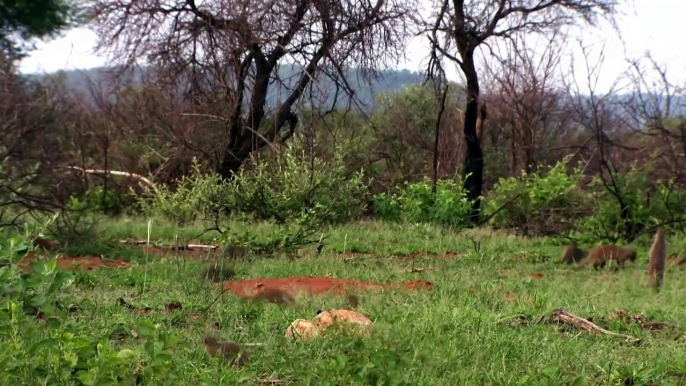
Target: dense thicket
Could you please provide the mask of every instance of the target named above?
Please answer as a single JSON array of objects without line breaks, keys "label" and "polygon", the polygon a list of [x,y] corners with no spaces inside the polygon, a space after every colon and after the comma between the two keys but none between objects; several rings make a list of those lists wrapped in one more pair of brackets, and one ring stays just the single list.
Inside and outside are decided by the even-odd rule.
[{"label": "dense thicket", "polygon": [[[568,235],[578,229],[590,240],[632,240],[659,223],[681,230],[685,176],[682,131],[685,125],[677,110],[668,117],[653,117],[651,129],[639,124],[637,104],[641,100],[645,117],[656,112],[649,103],[663,97],[660,91],[600,97],[562,92],[562,84],[528,90],[494,79],[485,96],[490,113],[484,124],[482,138],[486,163],[483,220],[493,226],[511,228],[527,234]],[[222,127],[210,117],[222,112],[222,105],[188,103],[184,94],[158,87],[139,74],[136,81],[122,86],[108,83],[107,78],[92,70],[88,75],[72,73],[25,78],[10,74],[3,76],[2,119],[3,140],[0,172],[4,179],[0,192],[5,224],[26,211],[65,210],[76,206],[96,208],[109,214],[140,211],[140,206],[131,191],[145,193],[138,179],[106,174],[107,169],[145,176],[159,186],[169,186],[171,195],[182,177],[187,187],[195,175],[213,173],[221,161]],[[438,141],[434,140],[440,102],[430,85],[421,86],[419,74],[387,72],[385,79],[371,86],[369,110],[303,107],[298,111],[299,125],[288,143],[271,145],[254,154],[242,173],[243,180],[217,212],[246,213],[283,222],[314,203],[332,202],[344,191],[357,195],[326,214],[341,222],[370,213],[390,220],[428,221],[466,227],[469,206],[460,184],[460,166],[465,150],[460,144],[462,90],[453,83],[440,122]],[[359,183],[348,188],[306,184],[311,179],[346,181],[359,174]],[[367,210],[340,213],[354,201]],[[519,91],[528,98],[511,96]],[[438,153],[434,169],[435,149]]]}]

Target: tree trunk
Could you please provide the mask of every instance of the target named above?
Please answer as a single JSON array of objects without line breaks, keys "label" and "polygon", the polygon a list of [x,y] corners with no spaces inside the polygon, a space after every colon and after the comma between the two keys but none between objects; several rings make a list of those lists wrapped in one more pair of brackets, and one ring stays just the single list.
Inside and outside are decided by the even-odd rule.
[{"label": "tree trunk", "polygon": [[247,154],[243,155],[239,149],[230,149],[225,152],[218,170],[220,175],[222,179],[228,181],[232,181],[234,177],[235,173],[237,173],[245,160],[249,157],[249,151]]},{"label": "tree trunk", "polygon": [[483,168],[484,164],[482,148],[477,132],[477,124],[479,108],[479,99],[480,91],[478,77],[474,63],[472,50],[464,55],[462,69],[467,81],[467,102],[464,117],[464,137],[467,148],[466,155],[462,170],[463,186],[466,192],[468,200],[472,203],[472,209],[469,220],[473,224],[477,224],[479,220],[480,208],[483,179]]}]

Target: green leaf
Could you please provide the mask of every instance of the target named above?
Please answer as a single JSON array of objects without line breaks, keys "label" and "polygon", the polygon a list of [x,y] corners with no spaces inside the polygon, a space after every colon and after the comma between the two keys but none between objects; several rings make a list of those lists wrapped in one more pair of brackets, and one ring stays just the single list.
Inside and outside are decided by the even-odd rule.
[{"label": "green leaf", "polygon": [[147,319],[138,323],[136,329],[139,335],[145,337],[149,337],[154,336],[156,329],[152,321],[151,321]]},{"label": "green leaf", "polygon": [[58,330],[61,326],[62,324],[60,318],[51,317],[46,320],[46,325],[49,330]]},{"label": "green leaf", "polygon": [[542,373],[551,378],[555,377],[557,374],[560,368],[554,365],[550,364],[551,365],[548,365],[542,369]]},{"label": "green leaf", "polygon": [[80,370],[76,372],[76,378],[84,385],[95,385],[96,376],[98,372],[98,368],[92,368],[88,371]]},{"label": "green leaf", "polygon": [[121,359],[127,359],[132,357],[135,356],[135,352],[133,350],[127,349],[122,349],[117,353],[117,357]]},{"label": "green leaf", "polygon": [[155,352],[154,342],[150,341],[149,341],[144,344],[144,348],[147,353],[150,357],[154,357],[154,350]]},{"label": "green leaf", "polygon": [[9,281],[12,276],[12,270],[8,267],[4,267],[0,268],[0,283],[3,283]]},{"label": "green leaf", "polygon": [[42,294],[38,294],[28,299],[26,303],[27,305],[35,307],[40,307],[44,304],[46,303],[46,297]]},{"label": "green leaf", "polygon": [[160,353],[154,356],[156,362],[157,361],[166,362],[170,362],[172,361],[172,357],[170,354],[166,353]]},{"label": "green leaf", "polygon": [[59,344],[59,340],[52,338],[49,338],[42,340],[32,344],[27,348],[27,352],[32,353],[45,350],[51,348],[57,348]]},{"label": "green leaf", "polygon": [[56,272],[56,273],[50,286],[47,291],[48,295],[54,293],[64,285],[64,284],[69,282],[73,277],[71,273],[64,271],[60,270]]},{"label": "green leaf", "polygon": [[585,380],[585,375],[582,374],[582,375],[576,378],[570,385],[571,386],[582,386],[586,384]]}]

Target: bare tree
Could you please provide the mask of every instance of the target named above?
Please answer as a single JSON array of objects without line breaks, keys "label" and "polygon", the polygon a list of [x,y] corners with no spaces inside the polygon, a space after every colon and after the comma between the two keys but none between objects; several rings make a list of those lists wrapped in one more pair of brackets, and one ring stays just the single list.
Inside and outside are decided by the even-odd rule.
[{"label": "bare tree", "polygon": [[621,239],[631,242],[639,235],[646,225],[635,221],[633,215],[635,210],[622,182],[621,176],[635,163],[631,162],[621,162],[622,152],[628,153],[635,157],[638,150],[620,142],[627,142],[627,134],[632,133],[624,124],[620,111],[619,94],[623,88],[620,83],[621,76],[617,78],[605,93],[598,92],[601,67],[605,59],[604,48],[600,50],[596,63],[592,63],[590,58],[591,54],[589,48],[580,44],[584,65],[585,79],[577,79],[574,69],[574,60],[571,64],[571,81],[568,86],[572,95],[572,103],[575,110],[577,125],[590,133],[596,144],[596,148],[588,162],[586,169],[596,169],[604,190],[611,195],[616,202],[619,209],[619,220],[618,229],[603,229],[601,234],[595,234],[600,238],[615,242]]},{"label": "bare tree", "polygon": [[630,60],[631,67],[630,79],[635,88],[629,98],[623,101],[625,124],[651,141],[651,147],[657,150],[665,175],[661,176],[667,179],[674,178],[676,183],[685,186],[686,180],[686,89],[670,81],[666,67],[656,62],[648,53],[642,58],[635,60]]},{"label": "bare tree", "polygon": [[30,216],[36,216],[47,212],[58,211],[63,208],[55,195],[56,187],[63,181],[56,172],[57,167],[66,157],[60,150],[60,143],[63,139],[59,119],[59,112],[54,99],[59,99],[58,91],[46,83],[42,85],[37,82],[26,79],[10,71],[11,66],[0,58],[0,139],[0,205],[0,228],[7,226],[15,226]]},{"label": "bare tree", "polygon": [[474,224],[478,222],[483,175],[483,154],[476,128],[479,110],[480,84],[475,59],[476,50],[490,39],[494,38],[509,39],[516,34],[545,34],[582,21],[594,25],[600,15],[612,19],[619,0],[447,0],[434,0],[434,8],[433,21],[429,22],[423,32],[428,33],[432,48],[430,68],[440,68],[434,63],[446,59],[457,64],[466,80],[467,100],[464,115],[464,138],[467,148],[463,169],[464,186],[469,199],[473,202],[471,220]]},{"label": "bare tree", "polygon": [[[570,119],[568,97],[562,83],[560,68],[560,62],[563,46],[556,43],[559,36],[555,33],[539,41],[534,42],[533,46],[544,46],[543,52],[538,54],[531,48],[532,44],[523,36],[514,36],[502,51],[498,50],[490,59],[485,61],[486,79],[485,96],[491,108],[491,127],[498,129],[500,138],[509,142],[509,151],[511,160],[510,171],[512,175],[519,175],[523,168],[528,174],[539,164],[566,130]],[[553,162],[561,158],[556,156]]]},{"label": "bare tree", "polygon": [[[142,59],[153,65],[160,81],[186,86],[193,101],[211,101],[217,106],[225,106],[219,118],[223,120],[225,131],[217,142],[225,150],[219,171],[223,178],[231,178],[253,151],[272,143],[280,143],[291,137],[298,121],[294,110],[313,81],[327,77],[350,93],[350,88],[346,78],[346,69],[351,66],[360,66],[369,79],[391,61],[397,60],[404,52],[410,15],[414,13],[416,0],[378,0],[374,1],[346,0],[222,0],[198,3],[194,0],[97,0],[93,6],[95,30],[99,36],[99,49],[111,52],[114,60],[129,68]],[[293,77],[296,81],[284,82],[279,78],[281,66],[290,60],[303,66]],[[277,85],[286,93],[283,100],[274,104],[268,97],[270,88]]]}]

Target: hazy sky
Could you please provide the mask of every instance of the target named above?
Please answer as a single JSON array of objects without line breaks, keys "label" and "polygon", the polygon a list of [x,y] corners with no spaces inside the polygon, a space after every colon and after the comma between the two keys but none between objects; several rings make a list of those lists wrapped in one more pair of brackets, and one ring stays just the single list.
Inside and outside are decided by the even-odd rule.
[{"label": "hazy sky", "polygon": [[[623,9],[627,14],[620,19],[619,27],[626,46],[621,43],[616,33],[609,28],[594,31],[578,30],[578,34],[583,38],[584,44],[592,44],[599,49],[602,43],[606,41],[605,52],[606,57],[602,69],[602,80],[599,88],[608,88],[617,75],[627,68],[626,56],[637,57],[649,50],[657,61],[667,66],[670,79],[681,82],[686,81],[686,45],[683,40],[686,35],[686,23],[682,17],[686,12],[686,0],[633,0],[635,6]],[[96,34],[86,29],[76,29],[68,32],[62,37],[46,43],[39,43],[37,49],[21,63],[21,72],[52,72],[62,69],[81,69],[102,66],[106,63],[106,58],[95,56],[92,51],[96,41]],[[419,70],[427,53],[426,39],[417,39],[408,46],[407,55],[410,59],[399,65],[402,69]],[[573,56],[578,55],[579,51],[575,42],[571,42],[567,52]],[[454,78],[458,72],[453,70],[450,77]]]}]

